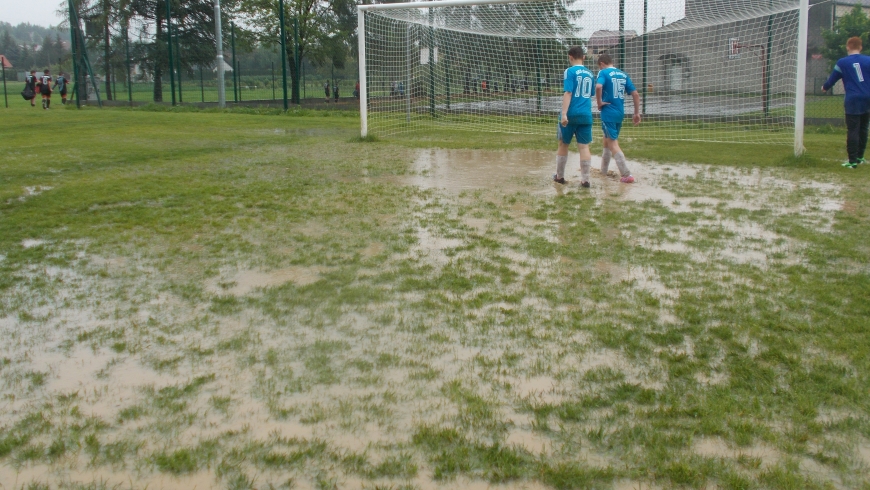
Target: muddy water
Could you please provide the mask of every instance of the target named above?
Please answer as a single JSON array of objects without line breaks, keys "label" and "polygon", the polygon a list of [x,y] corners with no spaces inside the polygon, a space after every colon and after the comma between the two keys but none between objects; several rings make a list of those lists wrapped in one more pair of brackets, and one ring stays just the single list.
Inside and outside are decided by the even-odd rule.
[{"label": "muddy water", "polygon": [[[731,209],[769,212],[774,215],[799,214],[805,219],[813,219],[812,227],[823,232],[831,230],[834,213],[844,208],[838,185],[823,182],[789,180],[772,171],[700,165],[628,161],[628,166],[636,180],[634,184],[622,184],[612,162],[608,174],[600,173],[600,156],[593,156],[591,188],[579,187],[579,155],[571,152],[566,173],[567,185],[554,184],[555,156],[553,151],[525,150],[494,151],[442,149],[420,150],[411,166],[409,174],[391,180],[400,184],[455,193],[479,190],[504,194],[518,193],[546,199],[561,195],[586,194],[593,196],[604,206],[609,201],[654,202],[676,213],[693,213],[701,216],[694,227],[684,228],[667,240],[648,241],[642,232],[633,238],[646,248],[686,255],[698,263],[715,259],[766,267],[774,256],[786,263],[797,263],[801,245],[751,220],[738,220],[722,215]],[[435,264],[445,264],[444,250],[462,246],[459,240],[441,238],[423,226],[417,229],[419,255],[430,257]],[[671,292],[642,270],[630,271],[612,270],[614,280],[635,279],[645,288],[664,296]],[[528,229],[536,228],[548,241],[557,242],[556,233],[560,223],[529,220],[528,216],[516,216],[515,225]],[[727,233],[735,236],[721,239],[710,250],[698,250],[690,245],[700,229]],[[492,224],[483,219],[466,217],[463,221],[468,228],[480,235],[491,231]]]}]

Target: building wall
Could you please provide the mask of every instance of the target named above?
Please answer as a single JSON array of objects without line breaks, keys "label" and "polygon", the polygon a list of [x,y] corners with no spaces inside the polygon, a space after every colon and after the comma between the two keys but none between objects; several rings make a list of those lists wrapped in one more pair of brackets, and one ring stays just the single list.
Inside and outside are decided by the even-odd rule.
[{"label": "building wall", "polygon": [[[768,44],[768,18],[750,20],[687,30],[658,33],[653,32],[647,35],[648,53],[648,71],[647,86],[654,92],[706,92],[761,93],[764,76],[764,61]],[[771,93],[793,91],[796,68],[796,29],[780,29],[784,23],[796,22],[796,13],[774,15],[770,31],[772,51],[770,58],[771,73],[769,78]],[[626,45],[626,62],[622,64],[639,87],[642,83],[643,61],[643,36],[630,40]],[[730,53],[730,39],[737,39],[739,44],[747,46],[736,53]]]},{"label": "building wall", "polygon": [[[694,29],[654,32],[626,41],[626,60],[622,64],[639,88],[642,84],[643,62],[643,41],[646,36],[648,46],[647,85],[654,92],[713,92],[758,93],[762,91],[763,73],[762,46],[766,52],[768,41],[768,17],[757,18]],[[797,11],[773,15],[770,85],[770,93],[793,92],[797,67]],[[821,84],[830,72],[830,62],[818,55],[823,44],[822,29],[830,29],[834,21],[835,6],[829,2],[821,3],[814,1],[809,13],[807,63],[807,93],[817,93]],[[687,20],[691,21],[690,17],[726,8],[734,0],[688,0],[686,6]],[[738,39],[740,44],[755,47],[742,49],[738,57],[729,54],[729,41],[732,37]],[[768,0],[748,0],[765,4]],[[786,24],[792,27],[782,29]],[[682,78],[675,82],[677,76]]]}]

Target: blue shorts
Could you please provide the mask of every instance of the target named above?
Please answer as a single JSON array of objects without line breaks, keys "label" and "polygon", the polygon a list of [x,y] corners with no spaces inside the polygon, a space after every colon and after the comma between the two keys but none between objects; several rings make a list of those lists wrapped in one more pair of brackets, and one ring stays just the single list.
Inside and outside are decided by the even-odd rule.
[{"label": "blue shorts", "polygon": [[572,138],[576,138],[578,144],[590,144],[592,141],[592,124],[572,124],[569,122],[568,126],[562,126],[561,123],[557,123],[557,139],[565,144],[571,144]]},{"label": "blue shorts", "polygon": [[602,130],[605,137],[612,140],[616,140],[618,139],[622,124],[622,122],[606,122],[602,121]]}]

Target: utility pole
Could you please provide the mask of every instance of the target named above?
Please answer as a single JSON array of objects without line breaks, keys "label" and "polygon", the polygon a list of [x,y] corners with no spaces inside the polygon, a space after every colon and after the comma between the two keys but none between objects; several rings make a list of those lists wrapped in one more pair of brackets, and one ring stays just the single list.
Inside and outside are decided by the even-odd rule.
[{"label": "utility pole", "polygon": [[224,72],[224,66],[223,47],[221,27],[222,23],[221,18],[220,0],[214,0],[215,33],[216,45],[216,67],[218,91],[218,104],[220,108],[224,108],[226,104]]}]

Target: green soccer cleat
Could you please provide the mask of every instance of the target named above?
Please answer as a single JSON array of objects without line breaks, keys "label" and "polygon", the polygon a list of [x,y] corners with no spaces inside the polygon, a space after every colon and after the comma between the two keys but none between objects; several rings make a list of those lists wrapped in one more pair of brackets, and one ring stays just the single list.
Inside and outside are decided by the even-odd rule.
[{"label": "green soccer cleat", "polygon": [[865,158],[861,157],[862,158],[858,158],[858,164],[865,164],[866,162]]},{"label": "green soccer cleat", "polygon": [[842,164],[843,167],[851,169],[856,169],[858,165],[859,164],[855,162],[851,162],[847,161]]}]

